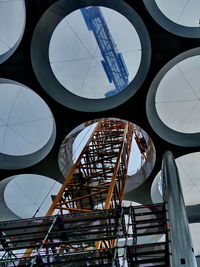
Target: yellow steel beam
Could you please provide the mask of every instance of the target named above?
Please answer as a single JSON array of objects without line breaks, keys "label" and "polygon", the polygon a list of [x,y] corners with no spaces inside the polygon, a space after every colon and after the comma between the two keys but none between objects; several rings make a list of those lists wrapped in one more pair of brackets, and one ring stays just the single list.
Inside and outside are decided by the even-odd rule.
[{"label": "yellow steel beam", "polygon": [[[116,123],[116,125],[112,125],[112,121],[104,122],[103,120],[98,122],[96,126],[75,163],[72,167],[67,176],[59,192],[55,198],[51,206],[45,216],[51,216],[55,210],[64,211],[64,210],[72,212],[82,212],[91,213],[93,210],[87,209],[87,205],[82,209],[80,204],[76,205],[76,208],[72,207],[63,207],[63,206],[73,202],[77,203],[81,200],[88,199],[99,194],[101,201],[105,201],[103,209],[108,209],[112,206],[115,208],[117,204],[121,204],[124,193],[127,170],[132,138],[132,130],[130,130],[133,124],[121,122]],[[78,185],[73,182],[73,174],[80,168],[82,168],[88,176],[84,177],[89,183],[89,178],[95,178],[102,174],[106,177],[107,174],[112,173],[112,175],[108,176],[103,181],[104,186],[101,185],[97,179],[97,185],[89,184],[83,184],[82,189],[88,188],[100,190],[93,193],[83,195],[63,202],[63,194],[68,187],[77,187]],[[98,156],[98,150],[102,149],[99,147],[106,148],[111,152],[107,153],[112,155],[116,154],[117,158],[114,157],[104,164],[110,164],[110,166],[101,166],[102,170],[99,172],[95,164],[96,153]],[[81,159],[88,160],[84,154],[92,147],[93,149],[91,155],[89,150],[89,156],[94,157],[94,162],[91,161],[91,166],[85,166],[88,164],[81,163]],[[106,133],[105,128],[107,124],[114,132],[110,131],[111,140],[100,140],[106,137],[100,131]],[[106,246],[111,245],[115,245],[115,239],[109,243],[105,241],[100,241],[96,242],[96,248],[99,249],[103,243]],[[34,249],[27,249],[24,256],[29,256]],[[123,133],[116,141],[112,139],[114,135],[119,135]],[[102,198],[102,194],[107,192],[106,198]],[[125,156],[125,162],[122,160],[124,152]],[[128,147],[128,150],[125,146],[125,143]],[[100,160],[96,160],[96,162],[101,162]],[[110,147],[106,145],[110,143]],[[95,169],[97,172],[93,173]],[[89,144],[92,143],[92,146]]]},{"label": "yellow steel beam", "polygon": [[66,201],[61,203],[63,205],[73,202],[75,202],[83,199],[88,198],[92,196],[96,196],[97,195],[105,192],[108,191],[108,187],[107,189],[101,190],[97,192],[85,195],[77,198]]},{"label": "yellow steel beam", "polygon": [[90,137],[85,145],[84,149],[83,149],[75,163],[71,169],[62,186],[56,197],[53,202],[51,206],[47,212],[45,216],[51,216],[56,208],[57,203],[59,203],[62,198],[62,194],[63,194],[68,184],[72,181],[73,175],[75,171],[77,168],[77,166],[80,162],[85,151],[91,140],[93,135],[98,127],[99,123],[98,122],[92,133]]}]

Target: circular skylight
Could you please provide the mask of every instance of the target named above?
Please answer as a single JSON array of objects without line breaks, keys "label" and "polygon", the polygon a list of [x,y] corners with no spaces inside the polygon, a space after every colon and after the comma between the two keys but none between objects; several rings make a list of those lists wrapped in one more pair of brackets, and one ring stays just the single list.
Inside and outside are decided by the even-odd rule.
[{"label": "circular skylight", "polygon": [[199,73],[200,65],[200,55],[185,59],[177,64],[167,72],[161,81],[157,89],[155,103],[158,114],[162,121],[169,127],[174,130],[179,132],[190,133],[195,133],[200,132],[200,123],[199,119],[200,109],[200,77]]},{"label": "circular skylight", "polygon": [[52,70],[58,81],[68,90],[74,94],[82,97],[94,99],[109,97],[118,93],[128,86],[135,76],[139,68],[141,60],[141,46],[138,34],[133,26],[124,16],[112,9],[98,6],[92,6],[80,9],[73,12],[64,18],[58,25],[52,35],[49,48],[49,58]]},{"label": "circular skylight", "polygon": [[53,119],[52,114],[49,109],[45,102],[33,91],[23,86],[18,85],[14,84],[5,83],[0,85],[0,152],[2,153],[15,156],[25,155],[33,153],[38,150],[42,148],[50,138],[53,130]]},{"label": "circular skylight", "polygon": [[[195,152],[197,153],[191,153],[180,157],[175,160],[175,161],[177,165],[179,175],[182,188],[185,205],[187,206],[200,204],[200,179],[199,168],[200,156],[200,152]],[[160,171],[152,184],[151,195],[154,202],[160,202],[162,198],[162,194],[160,178]]]},{"label": "circular skylight", "polygon": [[200,4],[199,0],[174,0],[172,4],[169,0],[154,0],[156,1],[148,0],[143,0],[144,4],[149,12],[158,24],[159,24],[168,31],[180,36],[192,38],[200,38],[199,25],[199,21],[200,17],[199,16]]},{"label": "circular skylight", "polygon": [[[75,139],[73,143],[72,152],[73,161],[74,161],[75,163],[86,144],[89,138],[97,124],[98,123],[94,123],[82,130]],[[135,139],[133,138],[131,147],[130,158],[128,168],[128,173],[127,173],[129,176],[135,174],[142,166],[145,160],[144,157],[144,155],[141,155],[141,153]]]},{"label": "circular skylight", "polygon": [[[49,152],[55,138],[55,126],[54,119],[50,110],[44,101],[35,92],[21,84],[8,80],[1,80],[0,83],[0,152],[2,155],[11,156],[17,157],[26,156],[26,164],[28,160],[28,156],[42,150],[49,142],[51,143],[50,147],[44,149],[46,154]],[[40,160],[44,156],[44,150],[40,156]],[[39,161],[38,155],[36,160]]]},{"label": "circular skylight", "polygon": [[26,18],[25,5],[24,0],[0,0],[0,64],[4,61],[14,52],[18,45],[22,37],[25,25],[25,16]]},{"label": "circular skylight", "polygon": [[199,119],[200,107],[200,77],[198,71],[200,64],[200,48],[198,47],[187,51],[177,56],[167,63],[158,73],[152,83],[148,93],[146,105],[148,119],[153,129],[163,138],[169,142],[182,146],[198,146],[200,143],[200,123]]},{"label": "circular skylight", "polygon": [[[155,160],[155,149],[151,139],[145,131],[138,126],[132,123],[133,131],[133,136],[131,148],[127,175],[128,175],[126,190],[128,192],[134,189],[144,182],[151,172],[154,166]],[[111,118],[104,118],[91,121],[87,122],[78,126],[68,134],[61,145],[58,158],[60,170],[65,178],[69,171],[78,158],[80,154],[84,148],[91,135],[98,123],[103,120],[111,120],[119,122],[127,122],[119,119]],[[141,143],[143,140],[146,145],[146,149],[144,151]]]},{"label": "circular skylight", "polygon": [[142,84],[147,74],[149,68],[151,55],[151,46],[149,36],[143,21],[133,9],[123,1],[118,5],[115,0],[106,1],[102,0],[93,0],[92,5],[86,0],[80,2],[71,0],[59,0],[54,3],[43,15],[37,25],[33,35],[31,46],[31,57],[33,68],[37,78],[47,93],[57,101],[63,105],[76,110],[87,112],[95,112],[107,110],[116,107],[124,102],[135,94]]},{"label": "circular skylight", "polygon": [[28,218],[35,217],[44,216],[50,207],[52,200],[51,196],[57,194],[61,186],[61,184],[47,177],[39,175],[31,174],[23,174],[6,178],[10,180],[7,184],[4,190],[4,200],[9,210],[17,216],[23,218]]},{"label": "circular skylight", "polygon": [[171,1],[166,0],[155,0],[155,1],[157,5],[164,15],[168,17],[171,20],[178,24],[189,27],[199,27],[199,19],[200,19],[199,15],[200,5],[200,1],[198,0],[174,0],[172,5]]}]

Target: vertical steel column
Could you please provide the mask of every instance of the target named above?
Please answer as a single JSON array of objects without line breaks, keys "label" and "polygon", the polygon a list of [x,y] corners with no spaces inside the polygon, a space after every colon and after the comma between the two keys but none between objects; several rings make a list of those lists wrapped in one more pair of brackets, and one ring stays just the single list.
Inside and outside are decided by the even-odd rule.
[{"label": "vertical steel column", "polygon": [[162,171],[162,175],[165,187],[164,188],[164,201],[166,201],[169,221],[169,225],[170,233],[169,231],[170,249],[171,254],[170,257],[170,267],[182,267],[180,266],[188,267],[195,267],[197,266],[190,234],[188,222],[183,195],[178,172],[175,161],[173,155],[169,150],[163,155]]}]

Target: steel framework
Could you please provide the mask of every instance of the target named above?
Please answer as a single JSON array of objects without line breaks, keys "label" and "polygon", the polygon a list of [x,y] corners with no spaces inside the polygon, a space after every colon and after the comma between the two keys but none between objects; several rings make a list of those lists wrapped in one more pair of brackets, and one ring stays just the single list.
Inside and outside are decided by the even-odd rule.
[{"label": "steel framework", "polygon": [[55,198],[46,216],[50,216],[56,210],[63,214],[67,212],[90,212],[95,209],[104,209],[115,208],[122,203],[124,192],[131,146],[133,134],[133,124],[129,122],[118,121],[102,119],[97,124],[86,144],[68,175],[59,192]]},{"label": "steel framework", "polygon": [[[82,212],[89,214],[95,210],[108,209],[113,208],[117,210],[121,207],[124,195],[125,186],[127,177],[127,173],[131,147],[133,137],[136,141],[141,152],[141,143],[140,139],[144,138],[139,130],[132,123],[118,120],[108,119],[102,119],[97,122],[84,147],[76,161],[70,170],[57,196],[53,196],[53,202],[45,216],[50,216],[54,214],[58,214],[62,215]],[[116,238],[98,241],[93,245],[96,249],[105,248],[113,248],[116,244]],[[31,255],[32,251],[32,248],[27,248],[25,255]],[[144,151],[142,152],[144,156]]]},{"label": "steel framework", "polygon": [[96,40],[102,56],[104,58],[101,62],[108,79],[111,84],[113,82],[115,89],[110,91],[105,94],[105,97],[108,97],[118,93],[126,87],[129,83],[128,78],[129,74],[125,63],[122,54],[118,52],[117,47],[113,39],[106,22],[100,8],[96,6],[97,7],[92,7],[82,8],[81,11],[82,14],[89,31],[92,31]]},{"label": "steel framework", "polygon": [[[28,230],[28,236],[24,234],[24,227],[22,227],[22,233],[14,231],[15,239],[12,243],[13,249],[9,249],[10,245],[8,239],[4,237],[3,232],[1,241],[6,253],[3,258],[7,257],[13,259],[13,250],[26,248],[23,258],[34,260],[33,262],[39,261],[38,257],[43,254],[50,262],[49,253],[60,259],[61,255],[66,254],[64,258],[77,260],[77,256],[71,254],[81,252],[79,261],[91,250],[91,262],[99,257],[93,255],[95,250],[97,254],[101,255],[100,258],[105,258],[105,262],[113,261],[115,250],[113,249],[117,244],[120,237],[128,236],[124,217],[121,206],[123,199],[125,187],[132,140],[134,137],[142,155],[145,155],[145,149],[141,150],[144,142],[140,141],[144,138],[141,132],[132,123],[123,121],[108,119],[102,119],[97,122],[84,147],[76,161],[70,170],[57,196],[53,196],[53,202],[47,213],[45,218],[32,220],[29,227],[29,223],[25,226]],[[129,215],[132,224],[136,222],[133,218],[133,211]],[[104,256],[100,250],[107,250]],[[19,266],[23,266],[22,258],[19,263]],[[48,217],[54,214],[57,215],[54,217]],[[105,213],[100,213],[103,209]],[[115,267],[117,262],[115,258]],[[74,222],[74,227],[71,226]]]},{"label": "steel framework", "polygon": [[[80,267],[91,266],[105,266],[114,267],[125,266],[129,267],[136,266],[144,266],[141,264],[151,264],[156,263],[160,266],[168,266],[169,262],[168,247],[168,226],[166,216],[165,203],[153,204],[147,206],[127,207],[123,208],[94,211],[90,213],[75,213],[64,215],[60,215],[5,222],[0,222],[0,228],[2,231],[3,235],[0,239],[0,267],[23,266],[45,267],[58,266]],[[114,248],[107,247],[100,249],[95,249],[94,245],[97,241],[102,240],[106,242],[114,239],[118,240]],[[140,238],[158,235],[157,240],[162,233],[164,236],[164,241],[155,243],[148,242],[142,243]],[[31,248],[32,253],[23,257],[23,249]]]}]

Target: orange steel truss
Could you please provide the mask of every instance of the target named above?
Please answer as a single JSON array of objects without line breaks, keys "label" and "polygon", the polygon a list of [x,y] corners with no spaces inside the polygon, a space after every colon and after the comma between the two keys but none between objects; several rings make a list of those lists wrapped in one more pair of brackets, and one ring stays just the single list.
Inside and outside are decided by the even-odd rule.
[{"label": "orange steel truss", "polygon": [[64,214],[68,212],[90,212],[95,209],[103,209],[116,208],[118,204],[120,206],[123,199],[124,192],[129,158],[133,134],[133,124],[129,122],[118,121],[103,119],[97,123],[97,124],[80,155],[71,169],[63,185],[54,200],[46,216],[50,216],[57,210],[60,214]]},{"label": "orange steel truss", "polygon": [[[86,144],[67,176],[59,192],[55,197],[53,202],[45,216],[50,216],[53,214],[63,214],[75,212],[83,212],[89,213],[97,209],[105,209],[116,208],[121,206],[123,199],[130,153],[134,129],[133,124],[129,122],[102,119],[97,123]],[[116,240],[111,240],[107,241],[99,241],[94,245],[98,250],[102,247],[112,247],[116,245]],[[27,249],[24,256],[28,257],[34,249]]]}]

